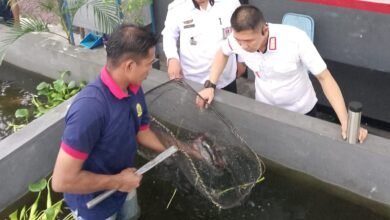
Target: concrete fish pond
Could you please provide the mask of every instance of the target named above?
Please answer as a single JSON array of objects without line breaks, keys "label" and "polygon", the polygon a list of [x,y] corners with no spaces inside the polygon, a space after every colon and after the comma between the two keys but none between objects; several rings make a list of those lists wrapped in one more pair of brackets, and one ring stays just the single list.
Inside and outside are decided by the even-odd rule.
[{"label": "concrete fish pond", "polygon": [[[232,209],[219,211],[197,193],[191,192],[183,193],[178,191],[169,208],[165,210],[174,189],[170,183],[153,178],[153,171],[145,176],[143,184],[138,193],[144,219],[257,219],[261,217],[268,219],[388,219],[390,215],[390,157],[390,140],[369,134],[367,141],[362,145],[349,145],[339,137],[339,126],[335,124],[268,106],[238,95],[218,91],[213,105],[227,118],[232,122],[253,151],[262,156],[268,168],[263,182],[256,185],[248,198],[243,201],[243,205]],[[0,144],[0,210],[4,210],[9,205],[26,193],[28,184],[47,176],[52,170],[63,128],[63,118],[71,99],[30,123],[26,127],[2,140]],[[84,55],[88,51],[76,51],[71,49],[58,53],[54,48],[64,48],[57,41],[53,43],[40,35],[25,35],[7,52],[6,61],[20,67],[44,74],[53,72],[54,67],[68,67],[75,79],[91,80],[97,75],[104,62],[104,54]],[[178,101],[173,98],[164,100],[168,105],[160,107],[158,116],[180,128],[180,117],[190,117],[183,112],[174,112],[169,104]],[[142,87],[147,91],[166,81],[166,73],[153,69]],[[38,61],[44,57],[56,57],[47,61],[47,67]],[[201,85],[190,83],[197,91]],[[23,57],[17,54],[23,51]],[[31,45],[27,50],[25,45]]]},{"label": "concrete fish pond", "polygon": [[31,108],[32,105],[31,102],[32,97],[35,91],[36,86],[43,81],[49,81],[50,79],[41,75],[24,70],[21,69],[8,63],[4,62],[0,67],[0,140],[4,138],[13,132],[12,124],[15,123],[15,113],[17,109],[24,108]]}]

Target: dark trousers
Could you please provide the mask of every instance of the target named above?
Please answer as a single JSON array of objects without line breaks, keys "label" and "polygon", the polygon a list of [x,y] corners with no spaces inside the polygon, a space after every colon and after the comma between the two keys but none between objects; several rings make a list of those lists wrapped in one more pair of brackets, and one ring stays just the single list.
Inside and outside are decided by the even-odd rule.
[{"label": "dark trousers", "polygon": [[313,110],[311,110],[304,115],[307,115],[312,117],[316,117],[317,113],[317,104],[311,109]]},{"label": "dark trousers", "polygon": [[237,87],[236,80],[235,80],[223,88],[221,89],[227,91],[234,93],[237,93]]}]

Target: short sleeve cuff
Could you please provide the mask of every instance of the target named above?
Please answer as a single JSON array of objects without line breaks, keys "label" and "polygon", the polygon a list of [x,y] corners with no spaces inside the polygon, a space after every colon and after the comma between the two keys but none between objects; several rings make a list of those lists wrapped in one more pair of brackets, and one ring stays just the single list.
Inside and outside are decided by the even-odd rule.
[{"label": "short sleeve cuff", "polygon": [[231,40],[230,35],[228,38],[221,43],[221,49],[224,55],[229,56],[233,54],[233,49]]},{"label": "short sleeve cuff", "polygon": [[86,160],[88,158],[88,154],[84,152],[79,151],[75,149],[63,142],[62,141],[60,146],[62,150],[72,157],[76,159],[82,160]]},{"label": "short sleeve cuff", "polygon": [[150,125],[148,124],[143,124],[145,125],[141,125],[139,130],[141,131],[145,131],[145,130],[149,129]]},{"label": "short sleeve cuff", "polygon": [[327,69],[327,66],[325,62],[321,59],[321,62],[317,63],[319,64],[313,65],[310,67],[309,68],[310,72],[314,75],[318,75],[323,72],[323,71]]}]

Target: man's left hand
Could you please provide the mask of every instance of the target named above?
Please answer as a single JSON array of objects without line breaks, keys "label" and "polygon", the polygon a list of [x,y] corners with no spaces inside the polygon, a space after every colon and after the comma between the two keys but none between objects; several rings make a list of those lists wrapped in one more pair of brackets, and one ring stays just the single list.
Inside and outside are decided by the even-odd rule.
[{"label": "man's left hand", "polygon": [[[367,137],[368,133],[368,130],[364,128],[360,127],[359,132],[359,133],[358,137],[359,143],[363,143]],[[345,126],[341,126],[342,133],[342,137],[345,141],[347,138],[347,127]]]}]

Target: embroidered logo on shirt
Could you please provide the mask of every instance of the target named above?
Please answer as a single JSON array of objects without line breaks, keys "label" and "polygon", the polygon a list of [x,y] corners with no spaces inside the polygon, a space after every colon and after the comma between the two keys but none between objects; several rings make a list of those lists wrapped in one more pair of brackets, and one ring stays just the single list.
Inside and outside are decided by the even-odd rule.
[{"label": "embroidered logo on shirt", "polygon": [[230,27],[226,27],[222,29],[223,37],[224,40],[227,39],[227,38],[232,31],[232,28]]},{"label": "embroidered logo on shirt", "polygon": [[142,116],[143,110],[142,112],[142,107],[138,102],[136,105],[137,116],[140,117]]}]

